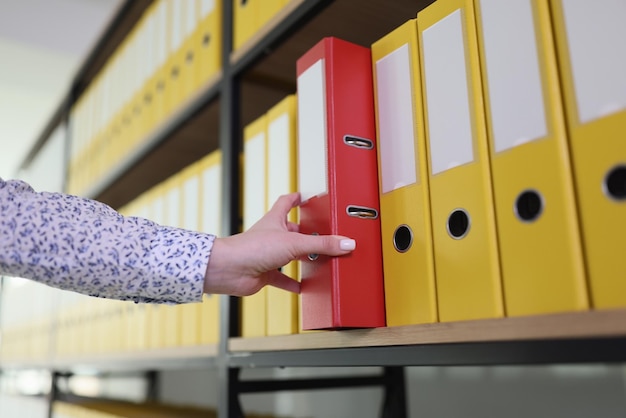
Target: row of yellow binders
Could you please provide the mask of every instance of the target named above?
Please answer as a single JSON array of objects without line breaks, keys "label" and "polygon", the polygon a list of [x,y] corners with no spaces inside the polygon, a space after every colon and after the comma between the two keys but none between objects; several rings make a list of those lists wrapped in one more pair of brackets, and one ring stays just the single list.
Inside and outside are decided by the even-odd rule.
[{"label": "row of yellow binders", "polygon": [[619,258],[626,246],[626,51],[620,45],[626,30],[619,17],[626,16],[626,3],[606,0],[594,2],[555,0],[438,0],[372,46],[377,112],[381,210],[387,325],[524,315],[626,306],[626,274]]},{"label": "row of yellow binders", "polygon": [[[149,136],[160,129],[163,122],[208,85],[216,81],[222,66],[222,0],[154,0],[133,28],[71,108],[71,152],[68,191],[73,194],[87,193],[93,184],[98,182],[136,151]],[[233,49],[239,49],[288,4],[290,0],[245,1],[233,0]]]},{"label": "row of yellow binders", "polygon": [[75,103],[70,112],[71,152],[68,192],[75,194],[85,193],[93,183],[98,181],[135,151],[152,132],[156,132],[164,121],[206,85],[212,83],[221,69],[222,57],[222,2],[217,0],[154,0],[131,31],[117,48]]},{"label": "row of yellow binders", "polygon": [[[275,201],[282,195],[296,192],[296,95],[289,95],[250,124],[244,128],[243,165],[243,229],[247,230],[267,212]],[[300,328],[299,317],[299,303],[298,296],[269,286],[255,294],[241,299],[241,335],[245,337],[255,337],[298,333]],[[283,273],[294,279],[298,279],[298,263],[293,261],[281,269]],[[292,210],[289,215],[289,222],[297,222],[297,210]]]},{"label": "row of yellow binders", "polygon": [[[593,3],[553,0],[438,0],[371,46],[375,91],[381,225],[382,229],[386,318],[387,326],[626,307],[626,273],[622,272],[620,256],[626,246],[626,131],[626,52],[619,45],[626,32],[618,17],[626,15],[626,4],[607,1]],[[251,226],[277,197],[271,190],[294,191],[295,166],[292,142],[272,145],[273,138],[286,138],[286,127],[278,134],[271,129],[279,114],[272,110],[244,129],[244,230]],[[274,317],[266,312],[274,306],[265,293],[243,299],[242,336],[270,335]],[[297,317],[297,300],[279,305],[287,318]],[[275,154],[285,161],[276,164]]]},{"label": "row of yellow binders", "polygon": [[219,337],[219,297],[206,295],[201,303],[196,303],[172,306],[166,305],[154,305],[90,298],[72,306],[62,308],[51,316],[40,318],[6,327],[3,331],[3,340],[0,352],[0,360],[4,362],[43,362],[73,358],[78,355],[89,356],[116,353],[127,353],[147,351],[156,349],[212,345],[217,344]]}]

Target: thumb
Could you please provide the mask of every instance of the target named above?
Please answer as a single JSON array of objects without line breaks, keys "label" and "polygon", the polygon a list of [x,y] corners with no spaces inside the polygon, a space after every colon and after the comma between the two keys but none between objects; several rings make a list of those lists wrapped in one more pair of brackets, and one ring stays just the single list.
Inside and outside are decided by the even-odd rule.
[{"label": "thumb", "polygon": [[300,238],[295,244],[295,248],[298,256],[304,256],[310,254],[318,254],[332,256],[338,256],[348,254],[356,248],[356,241],[347,237],[334,235],[323,235],[319,236],[313,235],[299,234]]}]

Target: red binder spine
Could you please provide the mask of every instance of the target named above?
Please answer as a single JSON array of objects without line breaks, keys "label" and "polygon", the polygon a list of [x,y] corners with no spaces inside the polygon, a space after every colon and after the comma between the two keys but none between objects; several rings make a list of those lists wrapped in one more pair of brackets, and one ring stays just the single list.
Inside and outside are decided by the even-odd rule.
[{"label": "red binder spine", "polygon": [[[301,233],[337,234],[355,238],[357,249],[349,255],[340,257],[313,256],[302,262],[302,313],[303,329],[319,329],[385,326],[384,296],[377,168],[375,118],[371,58],[370,49],[335,38],[325,38],[299,59],[297,63],[298,78],[315,64],[323,66],[323,88],[325,93],[326,159],[327,192],[307,198],[300,207]],[[306,132],[299,132],[299,141],[308,140]],[[298,91],[299,100],[307,100]],[[306,155],[299,154],[299,160],[306,159]],[[299,177],[311,174],[300,171]],[[306,107],[299,104],[299,111]],[[303,164],[299,164],[299,170],[303,170]]]}]

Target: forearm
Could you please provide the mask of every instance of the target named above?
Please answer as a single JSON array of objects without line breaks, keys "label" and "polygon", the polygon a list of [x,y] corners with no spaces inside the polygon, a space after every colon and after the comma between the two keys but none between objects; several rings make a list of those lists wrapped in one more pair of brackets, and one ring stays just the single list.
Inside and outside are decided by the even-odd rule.
[{"label": "forearm", "polygon": [[178,303],[201,300],[205,272],[215,236],[180,229],[160,226],[142,218],[124,217],[106,205],[94,201],[61,194],[35,192],[22,182],[0,180],[0,273],[33,279],[55,287],[101,297],[148,302]]}]

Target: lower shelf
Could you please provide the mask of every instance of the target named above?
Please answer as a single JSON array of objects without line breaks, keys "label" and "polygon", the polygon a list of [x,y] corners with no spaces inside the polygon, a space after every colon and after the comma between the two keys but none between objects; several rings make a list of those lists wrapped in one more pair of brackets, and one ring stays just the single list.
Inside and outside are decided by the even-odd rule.
[{"label": "lower shelf", "polygon": [[49,369],[61,372],[84,372],[105,370],[110,371],[132,371],[204,368],[215,366],[218,349],[217,345],[206,345],[204,346],[174,347],[133,352],[120,352],[116,353],[75,355],[59,357],[49,360],[28,361],[11,361],[3,362],[2,369],[8,370],[13,369]]}]

